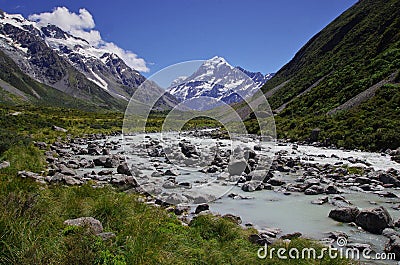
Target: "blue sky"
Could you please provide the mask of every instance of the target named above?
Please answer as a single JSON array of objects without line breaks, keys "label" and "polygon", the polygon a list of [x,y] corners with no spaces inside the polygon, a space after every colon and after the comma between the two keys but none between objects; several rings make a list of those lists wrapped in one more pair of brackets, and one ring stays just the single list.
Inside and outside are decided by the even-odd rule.
[{"label": "blue sky", "polygon": [[114,43],[124,50],[132,51],[139,58],[143,58],[149,71],[144,75],[148,76],[163,68],[173,64],[189,60],[207,59],[217,55],[224,57],[233,66],[239,65],[246,69],[266,73],[275,72],[291,59],[294,55],[310,38],[357,1],[353,0],[281,0],[277,1],[249,0],[143,0],[124,1],[120,0],[107,1],[99,0],[66,1],[56,0],[37,0],[31,1],[9,0],[0,0],[0,8],[9,13],[19,13],[27,16],[44,12],[50,12],[56,7],[66,7],[70,12],[79,13],[79,9],[84,8],[92,15],[95,23],[93,30],[99,31],[103,41]]}]

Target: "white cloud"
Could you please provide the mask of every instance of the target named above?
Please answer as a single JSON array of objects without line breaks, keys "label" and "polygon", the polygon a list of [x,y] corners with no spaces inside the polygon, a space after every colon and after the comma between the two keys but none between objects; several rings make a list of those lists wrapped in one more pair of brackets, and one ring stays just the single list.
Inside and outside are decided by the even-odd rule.
[{"label": "white cloud", "polygon": [[54,24],[55,25],[74,36],[82,38],[86,40],[95,47],[104,49],[112,53],[114,53],[124,60],[127,65],[141,72],[148,72],[149,69],[145,60],[138,57],[138,55],[128,50],[125,50],[119,47],[115,44],[111,42],[107,42],[103,40],[99,31],[95,30],[95,23],[93,17],[90,12],[83,8],[79,10],[79,14],[71,12],[65,7],[57,7],[51,12],[45,12],[43,13],[30,15],[28,19],[35,21],[40,25]]}]

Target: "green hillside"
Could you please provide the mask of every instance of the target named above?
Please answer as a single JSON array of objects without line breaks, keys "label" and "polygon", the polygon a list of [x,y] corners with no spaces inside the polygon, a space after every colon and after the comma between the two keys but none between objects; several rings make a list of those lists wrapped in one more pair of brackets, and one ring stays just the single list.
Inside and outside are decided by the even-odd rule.
[{"label": "green hillside", "polygon": [[[121,100],[117,100],[95,85],[85,79],[85,77],[74,69],[63,69],[69,73],[69,83],[78,83],[73,87],[83,87],[75,93],[79,93],[80,98],[73,97],[63,92],[34,80],[23,72],[19,68],[12,59],[7,56],[4,52],[0,50],[0,81],[0,103],[13,105],[30,104],[44,106],[56,107],[75,108],[85,110],[123,110],[126,104]],[[15,93],[5,90],[6,85],[9,91],[11,89]]]},{"label": "green hillside", "polygon": [[[399,73],[400,63],[400,0],[362,0],[345,12],[312,38],[305,46],[298,51],[294,58],[279,71],[262,89],[266,94],[271,107],[277,114],[276,118],[279,136],[299,140],[308,140],[311,130],[317,127],[321,129],[319,141],[327,140],[339,146],[376,150],[391,148],[396,148],[400,146],[400,135],[398,131],[400,124],[400,98],[399,85],[400,77]],[[283,86],[278,86],[286,81]]]}]

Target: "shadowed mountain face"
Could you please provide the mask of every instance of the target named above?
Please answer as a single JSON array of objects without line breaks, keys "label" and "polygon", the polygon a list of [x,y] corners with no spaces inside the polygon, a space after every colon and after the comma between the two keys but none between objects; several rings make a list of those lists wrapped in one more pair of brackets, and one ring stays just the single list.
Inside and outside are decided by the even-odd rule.
[{"label": "shadowed mountain face", "polygon": [[[0,16],[0,48],[2,52],[2,67],[10,67],[10,58],[20,70],[18,75],[3,75],[0,79],[19,90],[21,86],[16,83],[24,83],[23,79],[31,80],[26,85],[29,92],[23,91],[16,93],[15,89],[2,92],[13,95],[12,97],[20,98],[23,94],[24,101],[33,101],[23,93],[33,94],[36,103],[41,101],[38,93],[35,89],[33,83],[37,81],[44,90],[55,89],[66,94],[64,98],[79,99],[86,103],[104,108],[123,110],[136,89],[145,79],[140,73],[126,64],[120,57],[105,50],[91,46],[88,41],[71,35],[54,25],[39,26],[37,23],[27,20],[20,15],[12,15],[1,11]],[[171,96],[166,94],[170,101],[177,101]],[[160,105],[165,105],[161,100]]]},{"label": "shadowed mountain face", "polygon": [[298,51],[292,60],[279,70],[277,74],[262,87],[273,110],[278,114],[277,121],[279,136],[297,139],[309,139],[311,130],[317,127],[321,129],[319,140],[329,142],[348,147],[358,147],[378,150],[400,146],[400,137],[397,132],[399,124],[399,107],[400,31],[400,1],[394,0],[362,0],[349,9],[309,40],[307,44]]}]

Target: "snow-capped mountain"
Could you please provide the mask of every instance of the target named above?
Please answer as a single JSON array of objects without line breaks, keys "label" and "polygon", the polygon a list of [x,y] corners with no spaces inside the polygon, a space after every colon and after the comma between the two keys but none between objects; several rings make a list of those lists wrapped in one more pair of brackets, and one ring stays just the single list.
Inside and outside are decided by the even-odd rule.
[{"label": "snow-capped mountain", "polygon": [[[22,15],[10,14],[0,11],[0,49],[17,64],[19,68],[33,79],[57,89],[75,97],[89,100],[94,96],[99,98],[103,101],[113,98],[118,101],[127,102],[140,84],[146,80],[138,71],[128,66],[121,58],[105,49],[94,47],[86,40],[72,35],[52,24],[44,25],[25,19]],[[166,95],[170,101],[177,101],[170,95]]]},{"label": "snow-capped mountain", "polygon": [[190,76],[185,78],[180,77],[173,81],[167,91],[181,101],[204,97],[211,97],[229,104],[232,103],[238,102],[254,94],[266,81],[272,77],[270,74],[265,76],[260,73],[254,73],[243,69],[243,68],[231,66],[223,57],[216,56],[208,60],[204,61],[197,71]]}]

